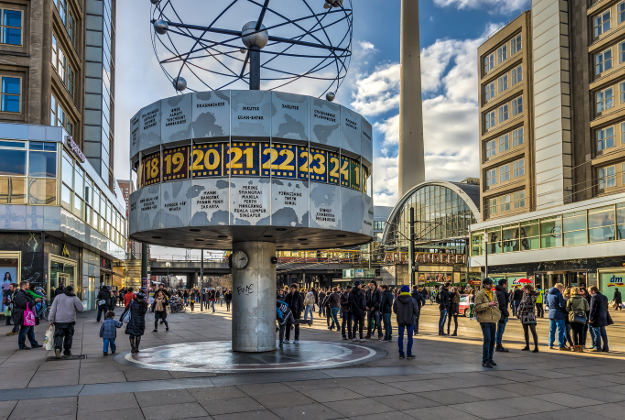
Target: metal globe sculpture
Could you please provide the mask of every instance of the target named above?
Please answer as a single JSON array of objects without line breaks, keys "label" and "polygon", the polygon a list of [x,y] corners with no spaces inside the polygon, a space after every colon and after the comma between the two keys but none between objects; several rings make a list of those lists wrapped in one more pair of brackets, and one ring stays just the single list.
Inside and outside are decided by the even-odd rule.
[{"label": "metal globe sculpture", "polygon": [[[336,94],[347,73],[352,55],[353,12],[351,0],[212,0],[208,2],[193,0],[150,0],[153,46],[160,65],[176,90],[180,91],[177,81],[183,78],[187,83],[185,87],[191,91],[251,88],[269,90],[282,89],[289,84],[289,90],[308,93],[321,99],[328,93]],[[241,29],[241,22],[247,22]]]}]

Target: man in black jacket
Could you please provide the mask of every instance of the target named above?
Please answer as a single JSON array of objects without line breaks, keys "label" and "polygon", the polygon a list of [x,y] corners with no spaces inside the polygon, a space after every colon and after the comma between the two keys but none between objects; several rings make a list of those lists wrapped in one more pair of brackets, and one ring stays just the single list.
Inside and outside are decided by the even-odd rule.
[{"label": "man in black jacket", "polygon": [[[353,341],[364,341],[363,334],[364,323],[366,312],[366,298],[359,281],[356,281],[349,295],[349,303],[350,311],[353,321]],[[359,332],[359,338],[356,338],[356,332]]]},{"label": "man in black jacket", "polygon": [[413,335],[417,336],[419,327],[420,309],[425,305],[426,301],[423,291],[423,289],[419,290],[417,286],[413,286],[413,289],[411,294],[417,303],[419,312],[415,317],[414,324]]},{"label": "man in black jacket", "polygon": [[349,295],[353,287],[348,285],[345,291],[342,292],[340,296],[340,302],[342,315],[341,328],[341,333],[344,340],[353,339],[352,326],[352,320],[349,303]]},{"label": "man in black jacket", "polygon": [[393,294],[386,285],[381,285],[381,297],[380,310],[384,326],[384,341],[392,341],[392,330],[391,319],[393,303],[394,299]]},{"label": "man in black jacket", "polygon": [[593,342],[594,352],[609,352],[609,349],[607,335],[605,327],[611,324],[611,319],[608,310],[608,300],[606,296],[600,293],[598,288],[595,286],[590,286],[589,291],[591,296],[589,314],[588,320],[590,327],[594,332],[592,336]]},{"label": "man in black jacket", "polygon": [[108,287],[103,285],[100,290],[96,298],[97,310],[97,318],[96,323],[101,321],[102,314],[106,314],[108,312],[109,308],[114,309],[111,305],[111,295]]},{"label": "man in black jacket", "polygon": [[439,330],[438,335],[441,336],[447,335],[444,332],[444,328],[448,311],[450,300],[450,296],[448,291],[449,283],[445,283],[441,288],[437,296],[437,303],[439,303],[440,318],[439,319]]},{"label": "man in black jacket", "polygon": [[509,317],[509,313],[508,308],[510,303],[508,289],[508,284],[506,279],[500,279],[496,288],[496,294],[500,312],[501,316],[497,326],[496,337],[496,351],[503,352],[507,352],[509,351],[502,346],[502,340],[506,325]]},{"label": "man in black jacket", "polygon": [[378,332],[378,338],[381,342],[383,338],[382,328],[380,324],[380,313],[381,293],[378,289],[376,281],[371,281],[368,285],[368,289],[366,293],[367,319],[367,334],[366,338],[370,339],[373,333],[377,330]]},{"label": "man in black jacket", "polygon": [[[289,306],[292,312],[294,320],[299,320],[301,317],[301,313],[303,309],[303,299],[301,295],[297,290],[298,288],[297,284],[290,284],[290,291],[287,295],[284,300]],[[294,342],[298,342],[300,333],[299,326],[298,322],[287,321],[286,330],[286,338],[285,343],[289,343],[290,337],[291,326],[294,325],[295,332],[294,333]]]},{"label": "man in black jacket", "polygon": [[[22,281],[20,284],[20,290],[17,291],[14,297],[14,320],[15,324],[20,326],[18,337],[18,346],[20,350],[28,350],[34,348],[43,347],[35,340],[34,330],[34,326],[28,326],[24,325],[24,313],[27,308],[34,312],[34,307],[37,301],[38,302],[42,300],[38,298],[34,300],[27,292],[30,286],[29,281]],[[26,337],[28,337],[31,347],[25,346]]]}]

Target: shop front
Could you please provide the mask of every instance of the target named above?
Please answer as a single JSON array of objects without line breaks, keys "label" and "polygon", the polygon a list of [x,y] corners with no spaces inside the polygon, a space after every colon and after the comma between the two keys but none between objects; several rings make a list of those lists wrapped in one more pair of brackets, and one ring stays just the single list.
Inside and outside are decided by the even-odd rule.
[{"label": "shop front", "polygon": [[599,286],[601,291],[608,299],[610,302],[614,297],[614,291],[619,290],[621,294],[625,293],[625,269],[621,267],[622,268],[607,268],[598,270]]}]

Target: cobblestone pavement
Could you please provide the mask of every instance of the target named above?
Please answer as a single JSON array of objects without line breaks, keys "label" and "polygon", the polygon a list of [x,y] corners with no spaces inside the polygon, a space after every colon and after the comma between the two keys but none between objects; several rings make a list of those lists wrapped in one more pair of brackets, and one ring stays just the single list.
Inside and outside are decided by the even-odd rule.
[{"label": "cobblestone pavement", "polygon": [[[145,369],[120,363],[111,356],[103,357],[94,313],[83,314],[77,322],[73,351],[87,355],[83,360],[46,361],[47,353],[41,350],[17,351],[16,336],[4,336],[10,327],[0,326],[0,419],[44,418],[49,419],[168,419],[191,418],[240,419],[306,418],[319,419],[349,418],[368,419],[492,419],[510,417],[529,419],[624,419],[625,409],[625,315],[612,313],[617,324],[608,328],[611,354],[577,354],[548,351],[546,347],[546,320],[539,320],[540,354],[521,352],[522,338],[519,322],[510,320],[504,340],[511,353],[496,354],[497,369],[489,370],[480,367],[481,347],[479,326],[474,320],[460,319],[459,337],[440,337],[435,334],[438,314],[435,306],[427,305],[423,313],[421,333],[415,342],[416,361],[398,360],[395,344],[371,340],[363,344],[381,352],[383,357],[357,367],[309,371],[218,375]],[[146,348],[165,344],[230,339],[230,316],[218,306],[216,315],[203,312],[170,315],[170,331],[154,333],[148,328],[141,345]],[[328,331],[324,320],[316,319],[313,328],[302,327],[302,340],[339,340],[337,333]],[[122,329],[118,337],[118,353],[128,352],[129,343]],[[41,342],[46,325],[40,325],[35,332]],[[152,321],[152,314],[148,314],[148,327]]]}]

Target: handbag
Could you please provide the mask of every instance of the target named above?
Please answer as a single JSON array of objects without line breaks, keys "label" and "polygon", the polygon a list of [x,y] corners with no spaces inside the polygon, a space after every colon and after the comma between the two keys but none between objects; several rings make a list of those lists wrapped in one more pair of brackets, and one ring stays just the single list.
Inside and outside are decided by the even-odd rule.
[{"label": "handbag", "polygon": [[98,306],[101,306],[106,304],[106,300],[100,299],[102,300],[98,300],[97,303]]},{"label": "handbag", "polygon": [[585,324],[587,323],[587,319],[585,315],[575,314],[574,314],[571,321],[573,323],[581,324]]},{"label": "handbag", "polygon": [[54,349],[54,326],[50,325],[45,334],[44,340],[44,344],[45,350],[50,351]]},{"label": "handbag", "polygon": [[34,312],[30,310],[29,305],[30,304],[26,303],[26,310],[24,311],[23,320],[23,325],[26,326],[34,326],[36,325],[36,321]]}]

